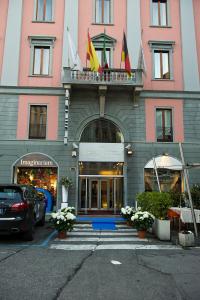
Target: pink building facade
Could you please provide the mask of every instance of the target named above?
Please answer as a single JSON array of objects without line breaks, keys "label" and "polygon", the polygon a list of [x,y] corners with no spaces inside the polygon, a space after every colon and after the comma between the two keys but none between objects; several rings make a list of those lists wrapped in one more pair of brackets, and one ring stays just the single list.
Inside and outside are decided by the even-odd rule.
[{"label": "pink building facade", "polygon": [[[199,81],[200,59],[199,17],[200,5],[199,0],[83,0],[5,0],[0,2],[0,166],[0,183],[9,182],[32,184],[37,187],[50,190],[54,197],[53,206],[59,207],[63,204],[60,179],[68,176],[74,182],[69,191],[69,204],[75,206],[77,211],[85,213],[103,211],[117,213],[123,205],[134,205],[137,192],[158,190],[154,161],[157,163],[161,189],[165,191],[172,190],[180,192],[184,190],[179,143],[183,145],[185,160],[189,163],[200,162],[199,139],[200,86]],[[107,67],[101,72],[91,71],[90,61],[86,58],[88,38],[88,32],[94,46],[100,65],[104,65],[106,52]],[[126,72],[124,63],[121,58],[123,43],[123,32],[125,33],[131,69],[131,76]],[[165,156],[168,162],[176,160],[177,164],[167,168],[159,163],[161,156]],[[191,170],[190,175],[191,184],[198,183],[198,171]],[[77,62],[80,57],[81,65]]]}]

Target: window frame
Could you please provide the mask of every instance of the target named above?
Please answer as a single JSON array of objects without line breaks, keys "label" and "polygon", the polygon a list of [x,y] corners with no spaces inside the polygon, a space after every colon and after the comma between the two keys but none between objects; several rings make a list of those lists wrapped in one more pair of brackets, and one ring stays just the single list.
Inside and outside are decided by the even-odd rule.
[{"label": "window frame", "polygon": [[[171,27],[170,11],[170,0],[166,0],[166,25],[163,25],[159,24],[159,20],[160,10],[158,12],[159,16],[158,14],[158,24],[154,24],[153,11],[153,3],[154,1],[152,0],[150,1],[151,5],[150,9],[151,15],[151,26],[156,27]],[[160,0],[158,0],[159,2],[160,4]]]},{"label": "window frame", "polygon": [[[48,135],[47,128],[48,130],[48,104],[31,103],[30,105],[29,103],[29,113],[28,130],[28,140],[46,140]],[[30,137],[31,117],[31,108],[34,107],[46,107],[46,121],[45,126],[46,124],[45,131],[45,137],[40,137],[42,136],[36,137]]]},{"label": "window frame", "polygon": [[[55,5],[55,0],[52,0],[52,11],[51,20],[47,20],[43,19],[44,20],[38,20],[37,17],[38,9],[37,11],[38,5],[38,1],[40,0],[34,0],[34,10],[33,21],[31,22],[42,23],[52,23],[56,22],[54,20],[55,15],[54,17]],[[44,0],[45,2],[46,4],[46,0]],[[43,13],[44,15],[44,12]]]},{"label": "window frame", "polygon": [[[154,117],[155,123],[155,139],[157,143],[173,143],[174,141],[174,128],[173,124],[174,116],[173,107],[165,107],[157,106],[159,107],[155,107],[155,119]],[[161,140],[158,140],[157,131],[157,111],[163,111],[161,112],[170,111],[171,123],[170,121],[171,125],[171,140],[169,141],[170,140],[165,140],[165,138]],[[165,117],[163,121],[163,112],[162,114],[162,137],[164,137],[163,133],[164,131],[165,126],[163,126],[164,121],[165,123]]]},{"label": "window frame", "polygon": [[[96,15],[96,0],[93,0],[93,18],[92,23],[94,24],[98,24],[102,25],[100,24],[109,25],[113,25],[113,4],[114,6],[113,0],[110,0],[110,14],[109,19],[110,19],[108,23],[103,21],[103,12],[102,15],[102,20],[100,20],[104,22],[97,22]],[[103,7],[102,5],[102,9],[103,11]],[[103,0],[102,0],[103,2],[105,1]]]},{"label": "window frame", "polygon": [[[174,80],[174,76],[173,61],[173,55],[175,42],[173,41],[149,41],[150,51],[151,49],[152,55],[152,79],[156,81],[169,81]],[[156,51],[161,52],[168,52],[169,54],[169,60],[168,58],[169,64],[169,78],[156,78],[155,75],[155,65],[156,67],[155,60],[155,55]]]},{"label": "window frame", "polygon": [[[38,77],[50,77],[52,76],[53,54],[54,43],[56,39],[55,37],[39,36],[29,36],[30,46],[31,49],[30,54],[30,65],[29,76]],[[49,47],[49,74],[34,74],[34,66],[35,50],[37,47],[40,48],[45,48]]]}]

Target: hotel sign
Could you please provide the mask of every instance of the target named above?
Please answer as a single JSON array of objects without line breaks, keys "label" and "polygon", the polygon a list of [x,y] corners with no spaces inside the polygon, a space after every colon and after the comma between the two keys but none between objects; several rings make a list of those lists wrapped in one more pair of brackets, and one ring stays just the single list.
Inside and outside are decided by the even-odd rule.
[{"label": "hotel sign", "polygon": [[57,167],[57,166],[54,161],[51,160],[48,156],[41,154],[28,154],[19,160],[16,164],[17,167]]}]

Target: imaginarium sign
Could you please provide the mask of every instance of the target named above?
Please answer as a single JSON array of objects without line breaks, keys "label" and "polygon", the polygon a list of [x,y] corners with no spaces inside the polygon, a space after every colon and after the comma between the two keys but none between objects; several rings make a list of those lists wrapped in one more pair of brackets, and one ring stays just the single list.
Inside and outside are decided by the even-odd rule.
[{"label": "imaginarium sign", "polygon": [[18,167],[57,167],[57,166],[53,160],[47,156],[43,154],[37,154],[33,153],[35,154],[29,154],[25,156],[24,156],[18,160],[15,166]]}]

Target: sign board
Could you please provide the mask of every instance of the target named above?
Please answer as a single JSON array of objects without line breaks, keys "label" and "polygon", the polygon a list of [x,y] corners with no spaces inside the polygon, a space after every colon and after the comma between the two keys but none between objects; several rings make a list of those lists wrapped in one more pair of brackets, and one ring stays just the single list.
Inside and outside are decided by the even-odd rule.
[{"label": "sign board", "polygon": [[15,166],[20,167],[57,167],[57,166],[53,160],[52,160],[47,156],[43,154],[29,154],[25,156],[24,156],[18,160]]},{"label": "sign board", "polygon": [[124,162],[124,144],[122,143],[80,143],[79,146],[79,161],[96,162],[94,161],[103,162]]}]

